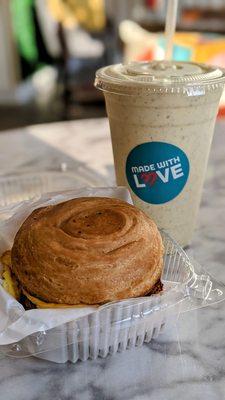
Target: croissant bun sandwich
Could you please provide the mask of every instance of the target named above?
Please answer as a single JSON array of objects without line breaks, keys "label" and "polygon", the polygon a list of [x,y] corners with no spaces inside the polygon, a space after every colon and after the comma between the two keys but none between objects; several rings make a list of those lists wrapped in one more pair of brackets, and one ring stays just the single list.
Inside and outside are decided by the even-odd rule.
[{"label": "croissant bun sandwich", "polygon": [[[155,223],[139,209],[125,202],[118,199],[94,197],[71,199],[56,205],[39,208],[32,212],[22,225],[16,235],[11,252],[11,261],[9,252],[5,264],[8,268],[5,274],[14,282],[14,291],[19,298],[25,299],[35,307],[64,307],[88,305],[98,305],[112,301],[141,296],[154,293],[162,289],[160,278],[162,271],[163,249],[162,239]],[[13,286],[12,281],[9,285],[12,294]]]}]

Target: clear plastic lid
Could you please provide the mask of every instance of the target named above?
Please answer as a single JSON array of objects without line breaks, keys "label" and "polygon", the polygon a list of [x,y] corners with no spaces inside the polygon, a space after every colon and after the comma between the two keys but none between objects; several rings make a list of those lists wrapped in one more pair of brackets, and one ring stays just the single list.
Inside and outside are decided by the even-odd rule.
[{"label": "clear plastic lid", "polygon": [[87,186],[98,186],[105,182],[102,177],[101,180],[95,173],[80,165],[76,170],[72,171],[72,170],[64,172],[62,171],[39,171],[23,172],[4,176],[0,176],[0,221],[1,219],[1,207],[14,203],[30,199],[49,192],[79,188]]},{"label": "clear plastic lid", "polygon": [[96,73],[95,86],[101,90],[119,94],[135,94],[144,92],[183,93],[189,93],[191,88],[195,88],[207,90],[211,90],[224,86],[225,76],[225,71],[219,68],[203,64],[190,63],[186,62],[168,61],[153,61],[149,62],[131,62],[127,64],[120,64],[112,65],[99,69]]}]

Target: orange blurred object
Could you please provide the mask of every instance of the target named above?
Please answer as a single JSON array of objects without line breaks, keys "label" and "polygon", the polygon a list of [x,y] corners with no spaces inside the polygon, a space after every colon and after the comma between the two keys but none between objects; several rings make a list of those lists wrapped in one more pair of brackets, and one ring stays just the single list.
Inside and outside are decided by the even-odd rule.
[{"label": "orange blurred object", "polygon": [[142,53],[141,54],[137,56],[136,60],[139,61],[144,61],[153,60],[154,58],[154,51],[152,49],[148,49]]}]

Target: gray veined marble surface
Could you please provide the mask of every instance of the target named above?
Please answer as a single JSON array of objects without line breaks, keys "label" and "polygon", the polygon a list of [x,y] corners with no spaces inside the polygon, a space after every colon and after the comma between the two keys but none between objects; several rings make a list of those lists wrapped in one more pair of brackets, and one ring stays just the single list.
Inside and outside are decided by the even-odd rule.
[{"label": "gray veined marble surface", "polygon": [[[4,358],[0,360],[0,400],[46,400],[50,399],[59,400],[172,400],[176,399],[189,400],[225,400],[225,301],[212,307],[186,313],[181,315],[176,326],[172,326],[157,339],[139,349],[131,350],[113,357],[75,364],[55,364],[32,358],[20,360]],[[81,165],[93,174],[105,185],[114,183],[113,165],[108,124],[104,119],[36,126],[0,134],[0,173],[10,173],[16,170],[35,170],[58,169],[61,163],[66,163],[68,167],[75,170]],[[216,128],[198,221],[198,225],[192,245],[189,251],[208,271],[225,283],[225,122],[218,122]]]}]

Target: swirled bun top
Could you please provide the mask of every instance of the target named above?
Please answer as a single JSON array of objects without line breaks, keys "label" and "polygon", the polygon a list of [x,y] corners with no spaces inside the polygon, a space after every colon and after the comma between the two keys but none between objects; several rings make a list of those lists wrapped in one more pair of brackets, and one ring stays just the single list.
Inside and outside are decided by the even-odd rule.
[{"label": "swirled bun top", "polygon": [[141,211],[135,207],[118,199],[91,197],[74,199],[55,205],[36,209],[24,222],[16,235],[12,250],[12,269],[22,287],[30,294],[46,302],[70,304],[100,304],[105,302],[144,295],[149,292],[161,276],[162,266],[163,247],[160,234],[154,222]]}]

